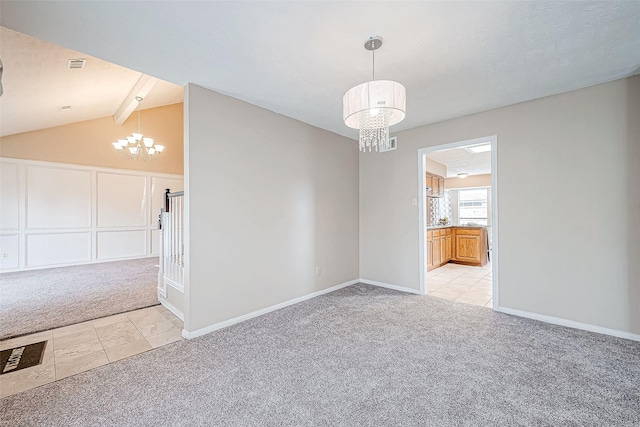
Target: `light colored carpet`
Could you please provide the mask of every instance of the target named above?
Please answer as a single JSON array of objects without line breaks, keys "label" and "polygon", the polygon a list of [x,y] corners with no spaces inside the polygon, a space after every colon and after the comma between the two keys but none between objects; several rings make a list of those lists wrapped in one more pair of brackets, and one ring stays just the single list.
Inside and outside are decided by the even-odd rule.
[{"label": "light colored carpet", "polygon": [[0,274],[0,340],[26,334],[59,327],[123,312],[158,304],[156,289],[157,288],[158,258],[141,259],[9,273]]},{"label": "light colored carpet", "polygon": [[486,308],[460,304],[427,296],[415,296],[360,284],[297,304],[190,341],[183,341],[3,399],[0,417],[6,425],[53,426],[467,426],[640,426],[640,343],[556,326],[498,313]]}]

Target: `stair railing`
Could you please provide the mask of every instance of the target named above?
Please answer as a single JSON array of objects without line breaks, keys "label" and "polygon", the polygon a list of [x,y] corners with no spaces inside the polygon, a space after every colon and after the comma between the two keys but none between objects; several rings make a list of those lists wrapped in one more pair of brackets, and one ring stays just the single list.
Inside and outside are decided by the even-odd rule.
[{"label": "stair railing", "polygon": [[159,241],[159,263],[158,288],[161,295],[166,297],[166,286],[169,285],[181,291],[184,291],[184,192],[182,191],[171,193],[169,188],[165,190],[165,202],[160,214],[159,223],[160,236]]}]

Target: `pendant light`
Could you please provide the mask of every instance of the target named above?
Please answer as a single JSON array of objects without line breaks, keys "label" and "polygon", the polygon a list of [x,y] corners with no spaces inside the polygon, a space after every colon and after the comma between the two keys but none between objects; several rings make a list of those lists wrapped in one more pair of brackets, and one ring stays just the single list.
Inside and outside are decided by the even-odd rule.
[{"label": "pendant light", "polygon": [[146,137],[145,138],[141,132],[140,117],[140,105],[143,100],[144,99],[138,96],[135,98],[138,103],[137,109],[138,115],[138,122],[137,133],[133,133],[124,139],[120,139],[113,143],[112,144],[117,151],[126,157],[135,161],[140,158],[146,161],[156,158],[164,151],[164,145],[156,144],[152,138]]},{"label": "pendant light", "polygon": [[359,143],[360,151],[386,151],[390,149],[389,127],[400,122],[405,118],[406,110],[406,93],[403,85],[394,81],[386,80],[375,80],[375,51],[382,46],[382,37],[377,36],[368,38],[364,45],[365,49],[372,52],[373,64],[373,70],[372,81],[360,84],[347,91],[343,98],[343,118],[346,125],[351,128],[359,129]]}]

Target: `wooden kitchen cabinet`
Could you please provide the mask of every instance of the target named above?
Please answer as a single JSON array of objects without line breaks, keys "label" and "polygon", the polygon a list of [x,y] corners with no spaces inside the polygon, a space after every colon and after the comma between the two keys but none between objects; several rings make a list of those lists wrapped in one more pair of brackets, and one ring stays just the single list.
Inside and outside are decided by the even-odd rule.
[{"label": "wooden kitchen cabinet", "polygon": [[439,180],[437,176],[433,176],[432,179],[432,191],[431,193],[433,197],[439,197],[440,188],[439,185]]},{"label": "wooden kitchen cabinet", "polygon": [[425,176],[425,186],[431,190],[427,190],[427,196],[432,197],[443,197],[445,188],[444,183],[444,178],[440,176],[427,172]]},{"label": "wooden kitchen cabinet", "polygon": [[447,228],[428,230],[427,233],[426,257],[427,271],[437,268],[449,262],[452,257],[452,229],[448,226]]},{"label": "wooden kitchen cabinet", "polygon": [[450,262],[474,266],[483,266],[487,264],[488,260],[488,252],[487,229],[483,227],[460,227],[455,226],[451,227],[427,230],[426,245],[426,256],[427,272]]},{"label": "wooden kitchen cabinet", "polygon": [[451,233],[452,228],[448,228],[447,227],[445,236],[443,238],[443,263],[448,263],[452,258],[452,242],[451,237],[452,231]]},{"label": "wooden kitchen cabinet", "polygon": [[457,227],[453,229],[453,256],[452,261],[458,263],[477,266],[483,266],[487,264],[488,260],[487,228],[469,228]]},{"label": "wooden kitchen cabinet", "polygon": [[427,271],[433,269],[433,232],[431,231],[427,231],[427,236],[426,255],[426,259]]},{"label": "wooden kitchen cabinet", "polygon": [[433,252],[433,263],[434,267],[442,265],[442,252],[441,248],[442,242],[440,234],[442,230],[434,230],[433,235],[433,242],[432,246],[433,248],[432,254]]}]

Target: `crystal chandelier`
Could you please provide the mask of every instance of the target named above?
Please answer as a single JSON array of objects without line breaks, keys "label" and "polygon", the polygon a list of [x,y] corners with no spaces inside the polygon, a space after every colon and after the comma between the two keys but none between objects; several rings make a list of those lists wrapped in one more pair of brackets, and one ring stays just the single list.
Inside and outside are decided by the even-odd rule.
[{"label": "crystal chandelier", "polygon": [[365,49],[372,51],[373,59],[373,80],[354,87],[347,91],[343,98],[343,118],[346,125],[351,128],[359,129],[359,143],[360,151],[386,151],[390,149],[389,127],[400,122],[405,118],[406,104],[406,95],[404,86],[397,82],[385,80],[375,80],[375,51],[382,46],[382,38],[377,36],[368,38],[364,45]]},{"label": "crystal chandelier", "polygon": [[135,160],[140,158],[146,161],[157,157],[165,150],[163,145],[156,144],[152,138],[146,137],[141,134],[140,119],[140,104],[143,98],[138,96],[135,98],[138,103],[137,109],[138,111],[138,124],[137,133],[133,133],[124,139],[120,139],[113,143],[112,144],[117,151],[126,157]]}]

